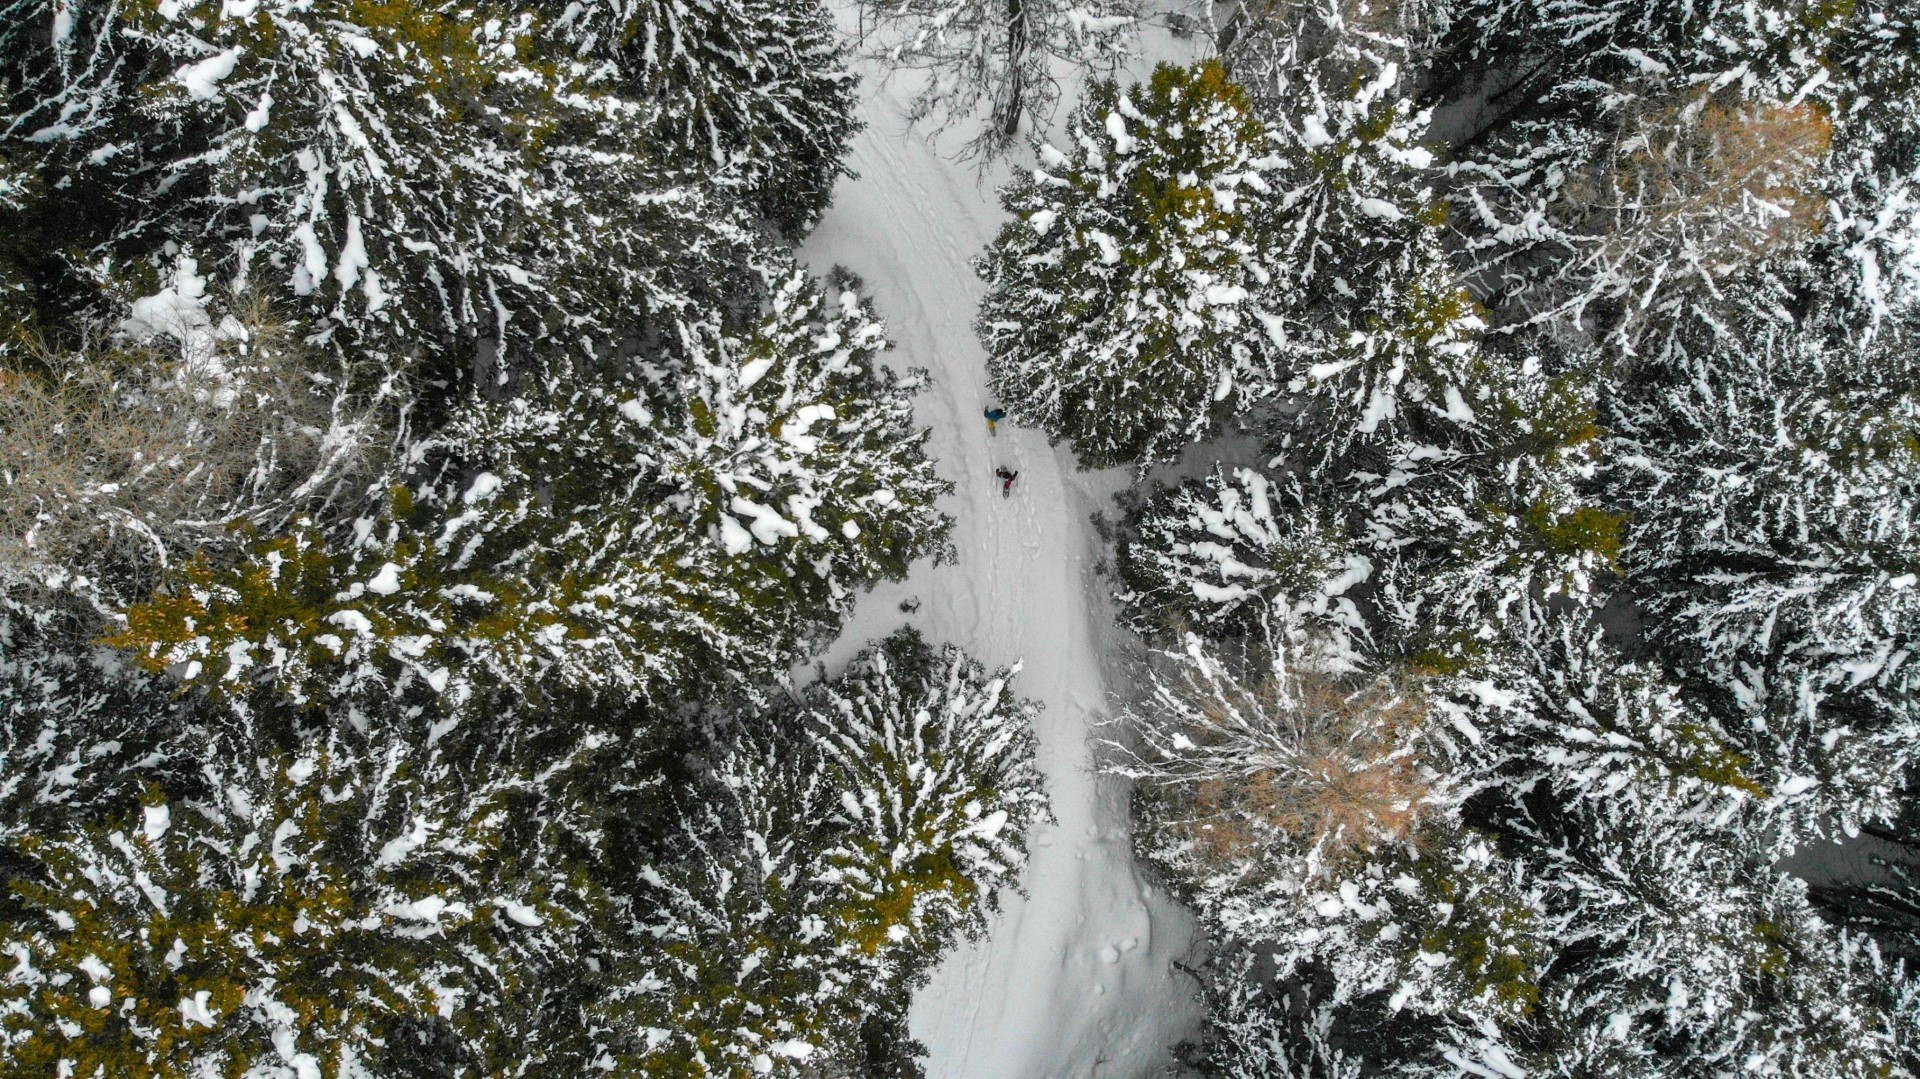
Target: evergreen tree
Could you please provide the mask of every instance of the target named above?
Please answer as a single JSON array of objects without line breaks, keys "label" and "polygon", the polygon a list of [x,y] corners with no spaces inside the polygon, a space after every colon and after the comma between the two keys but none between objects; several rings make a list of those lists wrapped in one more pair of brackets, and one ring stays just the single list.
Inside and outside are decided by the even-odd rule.
[{"label": "evergreen tree", "polygon": [[425,692],[457,710],[490,685],[527,697],[570,691],[653,698],[697,676],[785,668],[843,618],[859,588],[904,573],[910,560],[941,545],[948,522],[933,506],[948,486],[933,475],[902,384],[875,362],[884,332],[849,288],[832,304],[803,273],[791,270],[764,322],[751,337],[685,341],[692,368],[656,367],[655,380],[603,378],[564,369],[498,405],[480,405],[452,425],[442,443],[454,456],[412,488],[397,488],[389,515],[356,521],[337,539],[313,528],[261,540],[231,569],[200,560],[184,568],[169,591],[131,609],[115,644],[134,650],[149,667],[217,688],[240,679],[264,679],[295,701]]},{"label": "evergreen tree", "polygon": [[1440,699],[1457,758],[1481,779],[1467,814],[1523,861],[1541,890],[1541,938],[1551,950],[1528,1021],[1494,1033],[1464,1023],[1451,1037],[1465,1059],[1500,1057],[1542,1074],[1708,1074],[1735,1066],[1775,1075],[1869,1075],[1892,1060],[1889,1021],[1856,942],[1837,937],[1808,907],[1804,888],[1772,866],[1773,807],[1727,729],[1696,707],[1658,670],[1622,661],[1578,618],[1562,613],[1532,638],[1495,651]]},{"label": "evergreen tree", "polygon": [[1355,668],[1369,629],[1350,594],[1372,576],[1373,562],[1357,550],[1342,522],[1326,519],[1329,499],[1293,483],[1278,485],[1256,470],[1216,468],[1212,475],[1157,493],[1138,504],[1129,515],[1117,554],[1123,618],[1139,634],[1153,639],[1190,630],[1215,639],[1256,636],[1269,627],[1284,628],[1287,647],[1327,669]]},{"label": "evergreen tree", "polygon": [[[1426,680],[1418,701],[1416,741],[1379,741],[1398,711],[1367,707],[1381,698],[1244,691],[1217,667],[1188,677],[1212,679],[1194,701],[1136,715],[1148,846],[1229,946],[1205,970],[1214,1026],[1210,1052],[1224,1074],[1445,1076],[1474,1071],[1555,1075],[1709,1075],[1740,1067],[1771,1075],[1871,1075],[1899,1061],[1900,1013],[1877,954],[1816,917],[1801,885],[1772,867],[1767,804],[1723,732],[1656,671],[1622,662],[1566,615],[1542,632],[1482,656],[1471,673]],[[1340,881],[1305,918],[1298,899],[1272,882],[1319,873]],[[1392,767],[1394,746],[1414,746],[1422,786],[1355,781]],[[1366,769],[1329,767],[1324,747],[1301,734],[1332,729],[1345,735],[1337,744]],[[1419,925],[1419,963],[1397,954],[1381,926]],[[1419,811],[1410,858],[1395,859],[1384,824],[1407,821]],[[1329,841],[1328,821],[1365,822],[1358,850]],[[1288,812],[1303,788],[1321,793],[1310,804],[1344,809],[1315,819]],[[1419,895],[1446,900],[1445,917],[1407,923]],[[1432,829],[1450,819],[1468,841],[1464,849],[1434,845]]]},{"label": "evergreen tree", "polygon": [[814,0],[754,0],[688,5],[649,0],[593,0],[583,3],[547,1],[548,28],[564,50],[588,67],[583,76],[589,85],[614,84],[623,98],[648,103],[656,112],[651,125],[665,152],[710,173],[722,188],[741,191],[743,199],[790,234],[797,235],[816,222],[829,201],[833,182],[846,172],[841,160],[857,127],[853,75],[845,69],[827,11]]},{"label": "evergreen tree", "polygon": [[1597,607],[1620,550],[1622,518],[1602,506],[1591,490],[1602,457],[1592,378],[1582,367],[1590,361],[1549,341],[1522,338],[1480,351],[1469,392],[1454,398],[1451,417],[1392,442],[1383,467],[1352,473],[1365,516],[1366,538],[1379,569],[1381,637],[1422,666],[1443,671],[1500,638],[1539,622],[1543,607],[1570,604],[1590,610]]},{"label": "evergreen tree", "polygon": [[1036,707],[1006,695],[1007,670],[992,674],[951,646],[935,649],[905,630],[865,652],[842,678],[813,688],[792,712],[747,717],[716,747],[706,794],[684,814],[676,860],[642,871],[641,931],[655,942],[637,957],[645,969],[624,975],[613,1028],[630,1032],[626,1057],[645,1070],[700,1073],[862,1067],[870,1052],[864,1034],[875,1024],[899,1024],[907,991],[922,984],[936,957],[955,937],[979,934],[999,888],[1013,884],[1025,860],[1025,834],[1046,812],[1029,729]]},{"label": "evergreen tree", "polygon": [[588,912],[564,880],[527,872],[542,863],[528,835],[508,828],[513,782],[463,780],[448,762],[410,738],[342,733],[300,751],[248,760],[215,743],[202,763],[200,796],[174,799],[152,788],[132,813],[74,822],[15,841],[32,866],[12,879],[6,947],[19,967],[0,992],[5,1014],[4,1062],[14,1072],[84,1076],[200,1074],[208,1068],[285,1069],[294,1074],[412,1075],[410,1042],[426,1037],[446,1067],[489,1071],[536,1061],[541,1048],[527,1039],[547,979],[529,976],[545,965],[569,963],[571,926]]},{"label": "evergreen tree", "polygon": [[1794,806],[1802,827],[1853,829],[1893,814],[1913,768],[1916,672],[1905,663],[1920,619],[1914,573],[1920,525],[1920,461],[1912,434],[1920,423],[1910,317],[1888,321],[1877,334],[1862,333],[1810,282],[1790,277],[1756,281],[1730,296],[1737,318],[1699,317],[1677,328],[1645,375],[1620,401],[1614,482],[1634,517],[1623,557],[1653,642],[1701,695],[1726,714],[1770,790]]},{"label": "evergreen tree", "polygon": [[1353,451],[1380,446],[1412,426],[1460,419],[1476,386],[1480,313],[1458,281],[1439,238],[1446,215],[1432,188],[1439,171],[1427,143],[1429,116],[1412,101],[1411,41],[1390,16],[1338,0],[1319,0],[1275,11],[1235,38],[1227,57],[1234,75],[1250,89],[1256,114],[1270,124],[1274,142],[1273,211],[1258,254],[1269,276],[1256,291],[1258,316],[1279,357],[1285,390],[1294,409],[1279,444],[1316,478],[1336,477],[1352,464]]},{"label": "evergreen tree", "polygon": [[1015,419],[1069,440],[1090,466],[1165,459],[1209,431],[1223,416],[1273,392],[1271,362],[1249,303],[1252,288],[1267,275],[1254,260],[1260,202],[1271,190],[1262,176],[1268,136],[1249,112],[1248,99],[1215,62],[1188,69],[1161,65],[1145,87],[1095,83],[1069,123],[1069,152],[1043,147],[1040,168],[1015,180],[1001,195],[1013,217],[977,266],[989,287],[975,326],[987,350],[992,387]]},{"label": "evergreen tree", "polygon": [[6,153],[0,151],[0,224],[7,236],[17,238],[0,247],[0,331],[1,339],[11,339],[28,328],[21,322],[31,308],[25,297],[33,282],[22,266],[34,253],[17,239],[28,234],[27,212],[34,199],[37,178],[33,171],[12,161]]},{"label": "evergreen tree", "polygon": [[207,295],[254,290],[311,325],[309,336],[391,369],[427,363],[429,380],[494,381],[502,364],[559,344],[609,352],[650,323],[663,335],[675,310],[718,300],[710,281],[749,238],[723,222],[708,193],[673,181],[649,160],[645,105],[581,84],[579,69],[540,52],[533,13],[502,1],[474,9],[343,0],[70,5],[52,0],[11,0],[1,35],[8,154],[64,182],[46,186],[31,223],[42,303],[55,315],[102,314],[118,296],[168,297],[192,311],[181,285],[192,276]]},{"label": "evergreen tree", "polygon": [[1822,235],[1852,263],[1850,275],[1857,283],[1861,313],[1875,319],[1920,300],[1920,188],[1920,104],[1920,21],[1907,5],[1870,0],[1856,4],[1844,38],[1830,53],[1845,103],[1834,110],[1833,177],[1827,182],[1829,223]]},{"label": "evergreen tree", "polygon": [[103,807],[128,805],[181,754],[183,747],[168,734],[183,710],[168,688],[129,672],[109,653],[101,656],[86,646],[91,620],[10,599],[0,601],[0,844],[58,830],[79,815]]}]

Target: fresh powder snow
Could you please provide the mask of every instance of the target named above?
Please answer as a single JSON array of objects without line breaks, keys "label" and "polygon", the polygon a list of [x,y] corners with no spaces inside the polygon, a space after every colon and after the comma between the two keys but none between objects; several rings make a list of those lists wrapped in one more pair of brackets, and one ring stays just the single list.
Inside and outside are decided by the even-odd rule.
[{"label": "fresh powder snow", "polygon": [[[983,287],[969,266],[1005,220],[994,195],[1008,164],[981,171],[903,120],[910,87],[866,73],[863,131],[854,144],[850,165],[857,177],[840,183],[832,206],[801,252],[817,273],[841,264],[862,278],[897,347],[886,360],[895,368],[927,368],[934,382],[916,400],[917,419],[933,428],[929,451],[958,489],[942,506],[955,517],[956,565],[919,564],[907,580],[882,584],[862,600],[824,666],[838,671],[865,643],[906,622],[936,641],[953,642],[992,666],[1025,662],[1014,691],[1045,704],[1035,733],[1056,823],[1035,829],[1022,894],[1004,894],[987,938],[951,953],[913,1004],[910,1032],[928,1047],[931,1079],[1069,1079],[1154,1076],[1170,1062],[1173,1045],[1196,1034],[1202,1017],[1194,980],[1174,965],[1198,957],[1191,917],[1143,878],[1130,853],[1127,791],[1118,780],[1092,774],[1091,743],[1117,689],[1102,665],[1122,645],[1106,598],[1110,585],[1092,572],[1102,546],[1089,521],[1128,480],[1125,470],[1080,472],[1069,449],[1005,422],[991,438],[981,414],[989,404],[984,356],[971,325]],[[992,471],[1002,465],[1021,477],[1006,500]],[[903,614],[900,604],[918,599],[918,611]],[[1031,167],[1024,152],[1010,167]]]}]

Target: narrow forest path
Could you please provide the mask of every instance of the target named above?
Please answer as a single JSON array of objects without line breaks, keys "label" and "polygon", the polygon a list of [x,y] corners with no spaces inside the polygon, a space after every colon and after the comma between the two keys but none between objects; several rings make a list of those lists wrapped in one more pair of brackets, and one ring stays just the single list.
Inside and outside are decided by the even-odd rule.
[{"label": "narrow forest path", "polygon": [[[990,439],[981,412],[988,403],[984,355],[970,327],[983,288],[968,266],[1004,220],[993,192],[1006,167],[980,178],[971,163],[946,160],[922,131],[906,129],[897,91],[866,79],[865,128],[849,161],[859,178],[839,184],[832,209],[801,251],[817,273],[840,263],[860,276],[897,346],[887,360],[897,368],[926,367],[934,384],[916,398],[917,419],[934,430],[928,450],[957,489],[943,507],[954,517],[957,564],[916,566],[909,579],[865,596],[825,665],[836,670],[866,642],[906,622],[934,640],[955,642],[991,666],[1025,662],[1015,690],[1042,703],[1037,751],[1058,823],[1036,829],[1022,895],[1007,894],[986,938],[951,954],[913,1004],[911,1031],[929,1050],[933,1079],[1135,1079],[1159,1073],[1172,1046],[1199,1023],[1193,980],[1170,965],[1190,952],[1193,929],[1187,914],[1142,881],[1131,859],[1125,789],[1089,772],[1089,734],[1109,708],[1101,661],[1113,631],[1103,582],[1091,573],[1101,545],[1088,519],[1127,481],[1124,472],[1080,473],[1069,450],[1050,447],[1043,435],[1004,424]],[[1003,499],[993,469],[1003,465],[1020,473],[1011,497]],[[899,609],[908,599],[919,599],[917,613]]]}]

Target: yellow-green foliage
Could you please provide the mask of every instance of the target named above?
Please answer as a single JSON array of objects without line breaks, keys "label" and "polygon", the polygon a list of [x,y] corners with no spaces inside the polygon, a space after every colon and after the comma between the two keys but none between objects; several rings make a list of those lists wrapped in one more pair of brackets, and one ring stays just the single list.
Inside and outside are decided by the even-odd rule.
[{"label": "yellow-green foliage", "polygon": [[[456,103],[461,95],[483,93],[491,84],[497,71],[483,56],[473,33],[474,16],[470,9],[434,10],[434,5],[416,0],[352,0],[347,16],[354,26],[371,31],[401,51],[403,59],[423,61],[430,73],[426,82],[429,91]],[[448,119],[459,120],[457,112]]]},{"label": "yellow-green foliage", "polygon": [[[408,947],[382,946],[369,931],[392,919],[367,908],[346,879],[325,864],[302,864],[300,874],[274,868],[272,854],[317,852],[328,841],[324,807],[317,794],[267,836],[254,835],[251,851],[220,850],[222,836],[205,832],[177,806],[175,828],[156,838],[132,818],[89,827],[80,837],[23,840],[22,849],[41,866],[48,880],[15,882],[15,899],[47,922],[23,944],[32,966],[50,976],[43,984],[8,983],[0,989],[21,1011],[7,1017],[14,1034],[28,1034],[9,1054],[10,1075],[55,1075],[66,1065],[78,1076],[188,1076],[196,1063],[226,1057],[222,1075],[238,1076],[253,1064],[280,1060],[248,995],[257,992],[291,1013],[285,1023],[320,1060],[328,1078],[338,1074],[342,1043],[366,1040],[375,1016],[434,1013],[433,979]],[[111,995],[104,1008],[89,999],[99,988]],[[166,805],[156,792],[146,799],[150,811]]]},{"label": "yellow-green foliage", "polygon": [[[503,847],[505,805],[497,796],[456,785],[442,788],[390,746],[352,764],[333,749],[267,759],[256,774],[228,775],[214,803],[170,802],[156,789],[130,814],[20,841],[29,869],[13,877],[5,927],[21,975],[0,983],[0,1015],[11,1044],[0,1052],[0,1074],[89,1077],[243,1075],[255,1066],[288,1063],[287,1052],[306,1053],[326,1077],[364,1074],[396,1022],[447,1023],[471,1055],[517,1059],[526,1052],[501,1033],[520,1024],[511,996],[522,985],[517,948],[570,919],[535,883],[491,881],[510,862]],[[380,826],[383,806],[397,801],[414,811]]]},{"label": "yellow-green foliage", "polygon": [[[329,24],[371,41],[397,61],[390,70],[419,72],[423,100],[421,104],[451,122],[460,122],[463,103],[489,90],[502,65],[484,54],[476,33],[475,11],[422,0],[321,0],[312,6]],[[214,28],[243,44],[254,58],[272,58],[287,39],[264,4],[243,17],[232,15],[221,0],[197,0],[162,15],[165,0],[133,0],[124,16],[136,25],[152,31],[180,19],[191,19],[195,25]],[[244,56],[240,63],[259,62]],[[337,48],[351,47],[342,41]]]},{"label": "yellow-green foliage", "polygon": [[1728,746],[1725,740],[1695,724],[1680,724],[1673,733],[1683,771],[1716,787],[1742,791],[1758,799],[1765,799],[1771,793],[1750,775],[1751,761]]},{"label": "yellow-green foliage", "polygon": [[1423,904],[1447,912],[1422,928],[1419,943],[1421,950],[1445,956],[1468,998],[1490,998],[1515,1017],[1526,1014],[1538,996],[1540,942],[1536,937],[1536,914],[1487,868],[1451,858],[1457,838],[1429,835],[1414,844],[1415,856],[1407,860],[1406,871],[1419,883]]},{"label": "yellow-green foliage", "polygon": [[[1186,268],[1194,237],[1218,232],[1232,234],[1242,226],[1244,214],[1219,206],[1208,183],[1227,160],[1222,146],[1257,147],[1263,133],[1244,89],[1231,81],[1219,61],[1210,60],[1191,68],[1163,64],[1155,69],[1143,100],[1135,106],[1155,123],[1145,135],[1152,140],[1153,168],[1134,171],[1130,183],[1133,206],[1119,208],[1123,220],[1138,227],[1139,250],[1123,249],[1123,260],[1136,267],[1154,267],[1171,276]],[[1102,182],[1102,174],[1090,169],[1074,176],[1075,183],[1092,196]],[[1231,252],[1222,252],[1226,265],[1239,261]]]},{"label": "yellow-green foliage", "polygon": [[[334,598],[342,585],[341,564],[319,537],[303,526],[291,534],[258,541],[250,547],[245,562],[232,569],[217,568],[202,554],[177,569],[165,591],[127,609],[122,630],[103,639],[102,643],[130,651],[143,666],[158,673],[185,663],[184,681],[230,689],[253,662],[236,660],[235,645],[250,653],[254,644],[306,653],[299,665],[310,666],[318,646],[315,639],[332,631],[324,619],[339,608]],[[221,669],[208,670],[218,657],[228,660]]]},{"label": "yellow-green foliage", "polygon": [[1522,516],[1531,548],[1554,555],[1592,554],[1610,568],[1616,563],[1620,552],[1625,523],[1625,515],[1608,513],[1592,507],[1582,506],[1561,512],[1543,499],[1532,503]]},{"label": "yellow-green foliage", "polygon": [[[885,948],[924,948],[930,936],[945,931],[945,924],[929,924],[924,912],[930,909],[950,909],[965,918],[978,900],[978,884],[961,871],[953,857],[952,836],[924,823],[917,833],[899,844],[890,836],[856,836],[833,853],[843,867],[857,867],[863,875],[858,890],[830,908],[836,935],[870,956]],[[904,860],[896,857],[901,849],[914,852]]]},{"label": "yellow-green foliage", "polygon": [[[50,884],[16,883],[15,898],[52,920],[56,927],[32,953],[34,965],[49,973],[70,974],[65,984],[0,990],[25,1005],[31,1035],[11,1055],[16,1074],[55,1075],[64,1062],[81,1076],[187,1076],[191,1065],[218,1047],[232,1054],[234,1076],[257,1059],[275,1059],[270,1046],[235,1036],[245,1023],[235,1022],[248,992],[267,969],[278,975],[278,999],[292,1008],[299,1024],[322,1044],[354,1024],[350,998],[331,995],[331,980],[314,976],[339,962],[339,936],[356,911],[345,887],[321,871],[295,881],[261,881],[268,893],[245,894],[239,881],[224,881],[208,864],[211,851],[190,843],[163,845],[141,834],[135,821],[92,827],[77,844],[25,839],[21,848],[45,868]],[[126,854],[124,871],[148,877],[140,895],[112,895],[91,880],[93,859],[110,851]],[[432,1002],[419,986],[414,1000],[391,990],[379,994],[383,1007],[428,1010]],[[200,1002],[217,1021],[210,1027],[183,1015],[182,1001]],[[293,818],[301,839],[313,841],[311,813]],[[88,998],[95,985],[111,991],[111,1005],[96,1008]],[[79,973],[90,959],[105,967],[105,979]],[[148,805],[165,804],[153,794]]]}]

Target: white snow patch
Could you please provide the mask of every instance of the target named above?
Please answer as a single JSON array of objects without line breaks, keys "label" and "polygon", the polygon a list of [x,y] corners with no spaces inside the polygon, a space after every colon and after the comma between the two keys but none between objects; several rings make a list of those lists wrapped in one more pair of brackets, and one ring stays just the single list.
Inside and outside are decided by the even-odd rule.
[{"label": "white snow patch", "polygon": [[156,842],[162,838],[170,827],[170,809],[166,804],[143,807],[142,833],[149,842]]},{"label": "white snow patch", "polygon": [[206,280],[198,274],[198,260],[183,255],[176,260],[172,283],[153,295],[136,299],[131,306],[128,317],[120,324],[120,331],[137,340],[147,340],[160,336],[170,336],[191,347],[204,341],[213,325],[205,307]]},{"label": "white snow patch", "polygon": [[723,514],[719,521],[722,548],[728,555],[740,555],[753,548],[754,536],[732,516]]},{"label": "white snow patch", "polygon": [[519,925],[527,927],[538,927],[545,924],[545,920],[533,907],[511,899],[503,898],[496,901],[510,920]]},{"label": "white snow patch", "polygon": [[367,617],[357,610],[348,609],[333,613],[325,619],[328,623],[348,631],[357,636],[364,637],[370,636],[373,631],[373,625]]},{"label": "white snow patch", "polygon": [[639,426],[649,426],[652,422],[653,416],[643,403],[636,399],[623,401],[618,407],[621,414]]},{"label": "white snow patch", "polygon": [[1391,222],[1401,221],[1405,216],[1404,212],[1392,203],[1376,197],[1367,197],[1358,200],[1357,205],[1361,212],[1366,216]]},{"label": "white snow patch", "polygon": [[194,100],[210,100],[218,94],[218,83],[232,74],[244,50],[236,46],[201,61],[181,67],[175,74],[175,81],[184,87]]},{"label": "white snow patch", "polygon": [[340,284],[343,291],[350,288],[360,280],[362,271],[368,267],[369,263],[359,216],[350,214],[348,219],[347,232],[333,276]]},{"label": "white snow patch", "polygon": [[1819,785],[1819,779],[1807,776],[1793,776],[1782,782],[1775,791],[1775,797],[1781,799],[1791,798],[1804,793]]},{"label": "white snow patch", "polygon": [[741,389],[749,389],[759,382],[771,369],[774,363],[773,358],[761,358],[749,362],[741,368],[738,377],[738,383]]},{"label": "white snow patch", "polygon": [[211,1028],[217,1024],[217,1020],[207,1007],[212,992],[205,990],[196,991],[190,998],[182,997],[178,1007],[185,1023],[202,1025]]},{"label": "white snow patch", "polygon": [[[271,111],[274,101],[272,93],[264,93],[254,109],[250,111],[244,120],[244,128],[250,132],[257,133],[262,130],[270,123]],[[260,229],[254,229],[257,234]]]},{"label": "white snow patch", "polygon": [[491,499],[501,489],[502,479],[494,473],[483,471],[476,476],[462,496],[462,501],[466,506]]},{"label": "white snow patch", "polygon": [[401,583],[399,579],[400,567],[392,562],[385,562],[375,576],[366,583],[366,590],[379,595],[391,595],[400,591]]},{"label": "white snow patch", "polygon": [[1088,238],[1099,248],[1102,263],[1111,265],[1119,263],[1122,258],[1122,252],[1118,242],[1114,238],[1099,230],[1088,230]]},{"label": "white snow patch", "polygon": [[429,896],[410,902],[402,902],[389,905],[387,912],[397,918],[437,925],[440,917],[450,906],[446,900],[439,896]]}]

